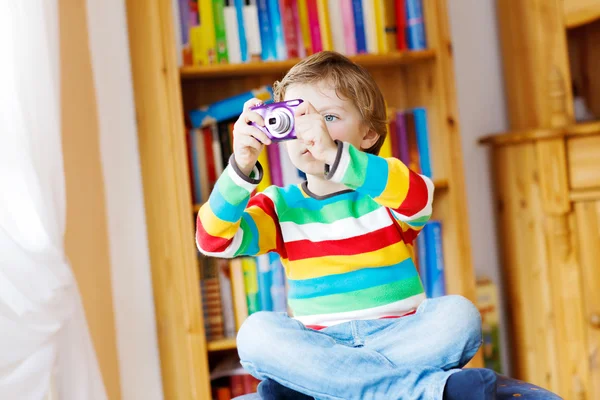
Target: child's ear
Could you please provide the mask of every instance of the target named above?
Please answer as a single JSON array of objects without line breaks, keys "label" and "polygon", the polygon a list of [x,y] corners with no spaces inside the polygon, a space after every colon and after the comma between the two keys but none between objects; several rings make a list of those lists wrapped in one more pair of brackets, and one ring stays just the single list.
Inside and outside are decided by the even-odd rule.
[{"label": "child's ear", "polygon": [[379,139],[380,135],[373,130],[372,129],[368,129],[361,142],[361,149],[365,150],[371,148]]}]

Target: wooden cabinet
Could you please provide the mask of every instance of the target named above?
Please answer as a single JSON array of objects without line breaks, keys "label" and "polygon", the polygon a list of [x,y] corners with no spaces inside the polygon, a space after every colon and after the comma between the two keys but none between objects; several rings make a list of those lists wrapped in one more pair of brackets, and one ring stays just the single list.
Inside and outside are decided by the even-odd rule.
[{"label": "wooden cabinet", "polygon": [[594,105],[599,94],[600,69],[590,68],[600,50],[600,42],[591,39],[599,27],[598,1],[529,0],[525,1],[497,0],[503,54],[504,70],[511,131],[490,136],[484,140],[492,149],[497,215],[511,336],[514,376],[547,388],[569,400],[600,399],[600,121],[582,123],[575,122],[572,88],[579,84],[589,105]]}]

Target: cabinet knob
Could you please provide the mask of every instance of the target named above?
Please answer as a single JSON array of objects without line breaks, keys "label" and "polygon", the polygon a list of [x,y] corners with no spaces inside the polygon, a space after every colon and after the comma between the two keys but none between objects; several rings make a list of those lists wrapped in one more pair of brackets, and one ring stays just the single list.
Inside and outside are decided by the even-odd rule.
[{"label": "cabinet knob", "polygon": [[600,314],[598,313],[593,313],[590,318],[590,324],[595,328],[600,328]]}]

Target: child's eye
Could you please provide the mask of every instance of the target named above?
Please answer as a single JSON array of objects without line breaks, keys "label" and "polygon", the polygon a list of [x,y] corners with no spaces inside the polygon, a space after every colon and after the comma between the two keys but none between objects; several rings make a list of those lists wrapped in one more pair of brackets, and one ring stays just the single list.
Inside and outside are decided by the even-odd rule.
[{"label": "child's eye", "polygon": [[337,120],[337,117],[333,115],[327,114],[329,115],[325,115],[324,118],[326,122],[333,122],[336,118]]}]

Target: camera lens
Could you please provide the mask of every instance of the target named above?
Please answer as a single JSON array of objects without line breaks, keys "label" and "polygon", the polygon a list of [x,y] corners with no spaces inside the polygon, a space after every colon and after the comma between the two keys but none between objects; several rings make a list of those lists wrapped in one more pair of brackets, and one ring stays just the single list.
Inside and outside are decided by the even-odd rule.
[{"label": "camera lens", "polygon": [[272,117],[274,118],[270,118],[268,122],[269,122],[270,125],[275,125],[276,123],[276,118]]},{"label": "camera lens", "polygon": [[290,112],[282,108],[280,108],[275,110],[268,116],[267,121],[269,126],[269,130],[272,135],[277,138],[282,138],[286,136],[292,128],[293,122],[293,118]]}]

